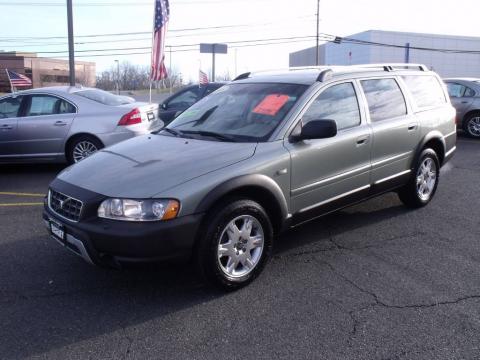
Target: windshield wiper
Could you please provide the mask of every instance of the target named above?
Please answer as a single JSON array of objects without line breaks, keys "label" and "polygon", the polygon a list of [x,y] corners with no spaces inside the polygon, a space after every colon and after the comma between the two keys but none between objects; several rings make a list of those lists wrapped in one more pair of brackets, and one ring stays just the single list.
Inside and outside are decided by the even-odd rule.
[{"label": "windshield wiper", "polygon": [[235,137],[219,133],[209,131],[199,130],[186,130],[182,132],[188,134],[197,134],[203,136],[211,137],[216,138],[223,141],[236,142],[236,138]]},{"label": "windshield wiper", "polygon": [[182,137],[182,132],[177,130],[165,127],[153,133],[157,133],[161,131],[165,131],[175,136],[176,137]]}]

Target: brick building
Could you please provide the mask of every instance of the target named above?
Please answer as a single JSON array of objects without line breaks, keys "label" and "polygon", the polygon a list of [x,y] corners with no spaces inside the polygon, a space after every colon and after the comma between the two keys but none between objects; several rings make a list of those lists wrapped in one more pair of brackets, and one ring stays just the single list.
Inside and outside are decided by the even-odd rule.
[{"label": "brick building", "polygon": [[[13,52],[4,52],[0,51],[0,92],[10,92],[10,86],[5,69],[7,69],[27,76],[32,80],[34,88],[59,85],[68,85],[69,81],[69,65],[67,60],[45,58],[37,57],[37,53]],[[95,86],[96,76],[96,64],[92,62],[75,61],[76,83],[86,86]]]}]

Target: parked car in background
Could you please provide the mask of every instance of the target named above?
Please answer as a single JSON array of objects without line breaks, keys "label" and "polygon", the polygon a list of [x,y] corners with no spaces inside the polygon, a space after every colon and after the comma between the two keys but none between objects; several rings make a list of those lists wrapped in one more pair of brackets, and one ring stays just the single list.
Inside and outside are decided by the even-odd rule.
[{"label": "parked car in background", "polygon": [[213,82],[203,86],[195,85],[187,86],[167,98],[159,107],[159,116],[166,126],[177,116],[195,103],[201,99],[224,85],[224,82]]},{"label": "parked car in background", "polygon": [[74,164],[102,148],[138,135],[146,134],[163,126],[163,122],[157,118],[158,105],[136,102],[132,99],[92,88],[61,86],[28,90],[0,97],[0,162],[56,162],[67,161]]},{"label": "parked car in background", "polygon": [[472,78],[448,78],[450,79],[443,79],[447,86],[448,91],[452,104],[456,109],[457,113],[456,118],[457,125],[470,137],[480,139],[480,79]]},{"label": "parked car in background", "polygon": [[331,67],[274,73],[244,74],[184,112],[165,128],[148,136],[137,137],[101,151],[62,172],[51,184],[43,215],[46,227],[55,240],[93,264],[115,266],[128,261],[193,260],[207,279],[224,288],[237,288],[250,282],[261,272],[271,253],[274,235],[327,213],[389,191],[396,191],[404,205],[414,208],[426,206],[434,196],[438,185],[440,169],[454,154],[456,147],[455,112],[439,76],[422,65],[404,64],[397,66],[385,64],[373,66]]}]

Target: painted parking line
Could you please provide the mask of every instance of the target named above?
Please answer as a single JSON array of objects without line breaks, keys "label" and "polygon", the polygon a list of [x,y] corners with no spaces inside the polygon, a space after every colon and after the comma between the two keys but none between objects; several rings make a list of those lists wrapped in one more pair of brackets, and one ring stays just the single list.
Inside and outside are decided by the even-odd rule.
[{"label": "painted parking line", "polygon": [[35,203],[33,202],[31,203],[0,203],[0,207],[6,207],[23,206],[35,206],[44,205],[44,203],[42,202]]},{"label": "painted parking line", "polygon": [[20,196],[29,197],[44,197],[45,195],[46,194],[32,193],[14,192],[0,192],[0,195]]}]

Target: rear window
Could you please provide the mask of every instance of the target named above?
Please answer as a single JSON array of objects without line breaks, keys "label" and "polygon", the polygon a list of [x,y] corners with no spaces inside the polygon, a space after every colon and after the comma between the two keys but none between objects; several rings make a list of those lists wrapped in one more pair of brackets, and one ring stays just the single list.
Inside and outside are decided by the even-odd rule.
[{"label": "rear window", "polygon": [[413,100],[416,104],[418,109],[438,106],[443,104],[447,101],[444,94],[442,87],[436,77],[432,76],[427,76],[410,75],[406,76],[402,76],[402,78],[406,84],[409,90],[413,96]]},{"label": "rear window", "polygon": [[127,104],[134,102],[133,100],[126,97],[118,96],[102,90],[96,89],[90,89],[88,90],[82,90],[74,93],[77,95],[94,101],[106,105],[113,106],[117,106]]}]

